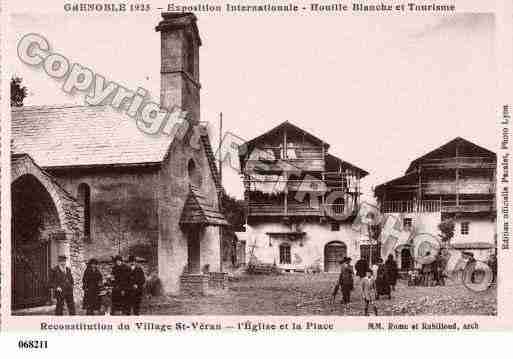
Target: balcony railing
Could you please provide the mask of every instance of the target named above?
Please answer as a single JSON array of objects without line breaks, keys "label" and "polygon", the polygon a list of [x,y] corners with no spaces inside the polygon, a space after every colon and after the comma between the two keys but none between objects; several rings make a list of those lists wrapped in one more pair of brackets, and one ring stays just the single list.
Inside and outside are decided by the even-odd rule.
[{"label": "balcony railing", "polygon": [[316,159],[323,159],[323,152],[322,147],[318,146],[291,146],[289,145],[285,150],[283,146],[262,146],[257,148],[252,152],[256,154],[255,156],[253,154],[249,157],[256,157],[258,158],[249,158],[255,160],[261,159],[270,161],[277,160],[293,160]]},{"label": "balcony railing", "polygon": [[316,216],[329,217],[335,219],[339,219],[346,218],[353,213],[354,209],[353,205],[337,204],[320,204],[317,206],[307,206],[309,205],[295,203],[289,204],[285,207],[284,203],[276,204],[278,203],[249,203],[248,208],[248,216]]},{"label": "balcony railing", "polygon": [[285,207],[285,203],[249,203],[248,208],[248,215],[251,216],[313,216],[319,216],[323,215],[323,212],[321,206],[317,207],[309,206],[301,204],[289,204]]},{"label": "balcony railing", "polygon": [[486,212],[495,210],[495,204],[494,200],[484,199],[486,200],[460,199],[458,203],[454,200],[434,200],[412,201],[386,201],[381,204],[381,213],[405,213],[428,212]]},{"label": "balcony railing", "polygon": [[423,169],[452,169],[458,168],[462,169],[467,168],[473,168],[494,169],[496,166],[496,159],[489,157],[468,157],[461,156],[455,157],[424,160],[420,164]]},{"label": "balcony railing", "polygon": [[473,179],[464,179],[460,179],[458,183],[454,180],[427,180],[422,185],[423,193],[430,195],[445,194],[491,194],[495,192],[495,183],[491,180],[486,181]]},{"label": "balcony railing", "polygon": [[332,176],[330,179],[323,180],[319,179],[308,179],[296,180],[290,179],[286,180],[284,176],[275,175],[273,180],[273,175],[265,175],[263,176],[269,179],[255,179],[255,178],[244,180],[245,189],[250,192],[254,192],[258,191],[264,193],[284,193],[286,188],[288,192],[296,192],[319,193],[319,196],[328,191],[338,191],[354,193],[358,193],[360,189],[360,184],[358,180],[346,179],[343,175],[339,175],[338,179]]},{"label": "balcony railing", "polygon": [[325,168],[325,159],[322,147],[314,146],[287,146],[286,150],[283,146],[266,146],[259,147],[252,152],[246,162],[245,169],[247,171],[255,170],[266,171],[294,170],[305,171],[323,171]]},{"label": "balcony railing", "polygon": [[353,213],[354,209],[355,208],[351,205],[341,204],[324,204],[323,206],[324,214],[325,216],[330,217],[335,219],[340,218],[345,218]]},{"label": "balcony railing", "polygon": [[381,209],[381,213],[402,213],[425,212],[440,212],[441,205],[441,201],[432,200],[420,201],[422,202],[414,201],[410,201],[406,200],[404,201],[386,201],[382,204]]}]

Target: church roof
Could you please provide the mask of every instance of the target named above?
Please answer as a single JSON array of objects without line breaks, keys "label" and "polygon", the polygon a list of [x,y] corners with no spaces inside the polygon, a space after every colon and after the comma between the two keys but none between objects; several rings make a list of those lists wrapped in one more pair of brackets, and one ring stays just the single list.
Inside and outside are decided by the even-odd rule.
[{"label": "church roof", "polygon": [[180,225],[228,225],[228,223],[222,214],[215,208],[213,204],[208,202],[207,197],[197,188],[191,185],[190,191],[186,200],[181,216]]},{"label": "church roof", "polygon": [[160,135],[152,136],[144,133],[138,129],[136,123],[124,113],[118,112],[107,106],[31,106],[12,109],[12,153],[28,153],[40,167],[57,167],[107,165],[157,163],[163,160],[172,141],[171,137]]},{"label": "church roof", "polygon": [[[29,154],[40,167],[53,169],[60,168],[86,166],[122,166],[160,164],[164,159],[172,142],[172,138],[163,134],[153,135],[147,134],[138,129],[135,121],[122,112],[118,112],[108,106],[94,106],[63,105],[59,106],[26,106],[12,109],[12,154]],[[205,151],[214,182],[218,190],[222,191],[222,187],[214,156],[208,135],[204,134],[201,138],[201,143]]]}]

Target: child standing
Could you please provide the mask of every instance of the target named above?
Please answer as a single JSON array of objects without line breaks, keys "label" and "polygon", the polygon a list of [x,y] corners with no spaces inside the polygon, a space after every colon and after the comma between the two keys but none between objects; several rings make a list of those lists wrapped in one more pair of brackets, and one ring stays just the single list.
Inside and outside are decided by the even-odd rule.
[{"label": "child standing", "polygon": [[376,316],[378,315],[376,305],[373,298],[376,292],[375,282],[372,271],[368,270],[366,273],[366,277],[362,279],[361,284],[361,288],[362,298],[364,302],[365,306],[365,315],[367,316],[369,315],[368,310],[369,310],[369,306],[373,306],[373,309]]}]

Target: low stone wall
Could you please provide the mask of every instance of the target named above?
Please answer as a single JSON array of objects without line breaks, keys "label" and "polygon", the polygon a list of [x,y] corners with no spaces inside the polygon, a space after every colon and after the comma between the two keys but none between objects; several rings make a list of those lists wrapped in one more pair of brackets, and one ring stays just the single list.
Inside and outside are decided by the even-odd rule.
[{"label": "low stone wall", "polygon": [[204,295],[208,292],[209,279],[209,275],[199,274],[184,274],[180,276],[180,290],[182,294],[197,296],[198,295]]},{"label": "low stone wall", "polygon": [[224,272],[210,272],[209,275],[209,279],[208,283],[209,289],[219,290],[223,290],[226,289],[228,274]]}]

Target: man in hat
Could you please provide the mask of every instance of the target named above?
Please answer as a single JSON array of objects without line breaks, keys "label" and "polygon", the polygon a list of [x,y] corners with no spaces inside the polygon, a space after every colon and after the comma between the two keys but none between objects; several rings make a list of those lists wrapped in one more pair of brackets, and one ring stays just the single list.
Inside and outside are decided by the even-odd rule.
[{"label": "man in hat", "polygon": [[343,295],[342,303],[347,305],[350,301],[350,294],[353,289],[354,285],[353,278],[353,269],[350,264],[352,258],[344,257],[341,262],[341,272],[336,286],[332,295],[332,301],[334,301],[339,288],[342,292],[342,297]]},{"label": "man in hat", "polygon": [[55,315],[63,315],[64,303],[66,303],[69,315],[75,315],[75,306],[73,294],[74,281],[72,275],[70,268],[66,266],[67,257],[64,255],[58,255],[58,265],[52,269],[50,276],[50,285],[54,292],[56,302]]},{"label": "man in hat", "polygon": [[127,303],[128,303],[127,314],[130,315],[133,313],[135,315],[139,315],[140,306],[143,294],[143,290],[144,286],[146,280],[144,272],[140,265],[137,262],[135,256],[130,255],[128,260],[129,264],[129,285]]},{"label": "man in hat", "polygon": [[122,313],[126,315],[128,311],[128,305],[127,301],[129,285],[129,269],[123,262],[121,256],[117,255],[113,258],[114,264],[112,271],[112,278],[111,315],[115,315],[117,311],[121,311]]},{"label": "man in hat", "polygon": [[347,305],[350,301],[350,294],[354,287],[353,277],[354,273],[353,268],[350,264],[352,259],[349,257],[344,257],[344,264],[342,268],[339,280],[343,298],[343,303]]}]

